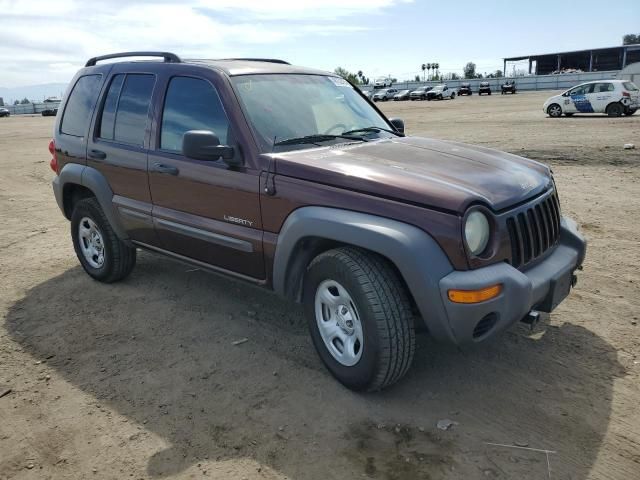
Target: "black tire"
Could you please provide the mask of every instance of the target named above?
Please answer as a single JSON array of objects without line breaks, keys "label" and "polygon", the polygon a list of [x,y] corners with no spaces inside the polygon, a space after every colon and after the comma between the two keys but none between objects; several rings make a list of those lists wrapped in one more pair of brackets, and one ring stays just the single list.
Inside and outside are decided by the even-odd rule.
[{"label": "black tire", "polygon": [[548,105],[550,106],[547,109],[547,114],[552,118],[560,118],[562,115],[562,107],[558,104],[553,103],[555,104]]},{"label": "black tire", "polygon": [[[127,245],[120,240],[112,228],[98,201],[95,197],[81,199],[75,204],[71,219],[71,234],[75,251],[78,258],[85,271],[93,278],[104,283],[112,283],[123,279],[131,273],[136,263],[136,249]],[[104,249],[104,263],[98,268],[92,266],[82,252],[80,244],[79,225],[83,218],[91,219],[97,226],[100,232]]]},{"label": "black tire", "polygon": [[450,97],[451,100],[455,99],[455,95],[456,97],[455,93],[452,93]]},{"label": "black tire", "polygon": [[491,94],[491,92],[488,92],[489,97]]},{"label": "black tire", "polygon": [[635,114],[637,110],[638,109],[632,109],[634,110],[627,109],[624,114],[627,116],[631,116]]},{"label": "black tire", "polygon": [[439,100],[442,100],[443,98],[443,97],[441,94],[437,96],[438,101]]},{"label": "black tire", "polygon": [[[321,359],[332,375],[345,386],[356,391],[377,391],[393,384],[403,377],[411,365],[415,349],[415,334],[410,302],[401,280],[391,265],[381,256],[354,247],[342,247],[322,253],[312,261],[307,270],[304,281],[303,300],[305,311],[314,345]],[[363,341],[361,355],[356,364],[347,367],[339,362],[328,349],[319,330],[315,305],[316,293],[323,282],[328,280],[338,282],[349,294],[357,310],[362,328]]]},{"label": "black tire", "polygon": [[608,105],[605,111],[608,116],[613,117],[619,117],[623,115],[624,113],[624,108],[620,103],[616,102]]}]

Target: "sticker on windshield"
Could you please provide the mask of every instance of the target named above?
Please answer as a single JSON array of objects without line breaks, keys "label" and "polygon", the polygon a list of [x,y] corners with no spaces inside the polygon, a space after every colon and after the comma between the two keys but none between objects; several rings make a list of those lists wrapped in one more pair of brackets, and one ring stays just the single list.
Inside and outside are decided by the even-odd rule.
[{"label": "sticker on windshield", "polygon": [[335,77],[331,76],[333,77],[328,77],[336,86],[343,87],[350,87],[350,85],[344,78],[340,77]]}]

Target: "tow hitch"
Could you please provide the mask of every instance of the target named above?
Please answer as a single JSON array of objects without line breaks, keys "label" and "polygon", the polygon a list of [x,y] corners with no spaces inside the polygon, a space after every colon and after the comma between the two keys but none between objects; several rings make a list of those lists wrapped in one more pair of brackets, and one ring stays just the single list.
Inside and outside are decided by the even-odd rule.
[{"label": "tow hitch", "polygon": [[531,330],[533,330],[540,320],[540,312],[533,310],[532,310],[520,321],[522,322],[529,325]]}]

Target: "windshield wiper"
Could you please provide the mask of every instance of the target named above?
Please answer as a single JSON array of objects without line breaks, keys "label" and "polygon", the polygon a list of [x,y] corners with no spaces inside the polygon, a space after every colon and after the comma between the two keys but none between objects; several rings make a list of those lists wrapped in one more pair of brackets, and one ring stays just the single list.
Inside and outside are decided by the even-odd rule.
[{"label": "windshield wiper", "polygon": [[368,141],[358,136],[351,136],[343,134],[339,135],[325,134],[313,134],[304,136],[290,138],[275,142],[274,146],[290,145],[303,144],[311,144],[315,145],[320,146],[318,142],[333,140],[338,138],[359,141]]},{"label": "windshield wiper", "polygon": [[378,132],[383,131],[394,134],[394,135],[399,136],[399,133],[393,130],[375,126],[369,126],[371,127],[367,127],[359,128],[343,132],[342,135],[347,135],[354,134],[358,132]]}]

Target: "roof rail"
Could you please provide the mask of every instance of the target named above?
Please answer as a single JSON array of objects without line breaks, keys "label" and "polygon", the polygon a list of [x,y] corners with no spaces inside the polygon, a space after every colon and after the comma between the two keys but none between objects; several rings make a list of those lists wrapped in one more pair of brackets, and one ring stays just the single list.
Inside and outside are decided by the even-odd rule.
[{"label": "roof rail", "polygon": [[224,61],[245,61],[264,62],[281,64],[290,65],[290,63],[286,61],[280,59],[258,58],[224,58],[219,60]]},{"label": "roof rail", "polygon": [[98,61],[117,58],[130,57],[163,57],[165,62],[170,63],[181,63],[181,59],[173,53],[168,52],[146,51],[136,51],[132,52],[126,52],[110,54],[90,58],[86,63],[85,67],[95,66]]}]

